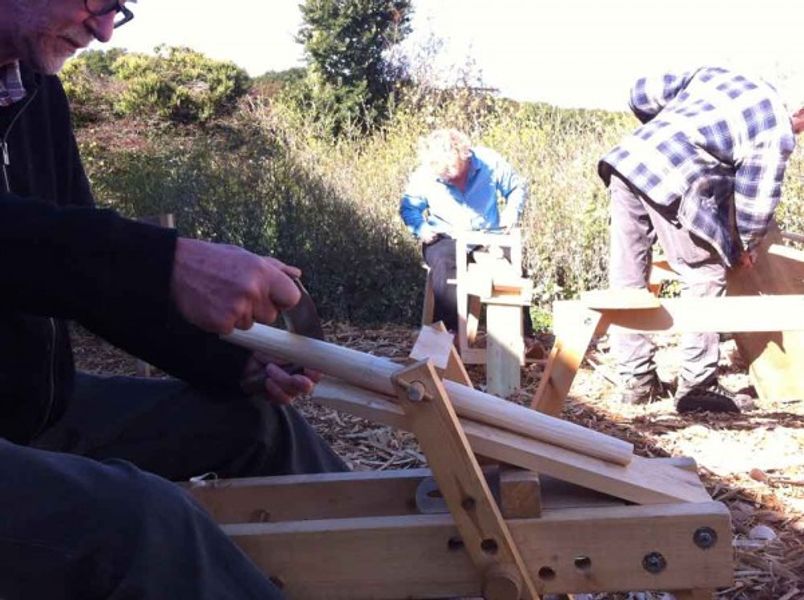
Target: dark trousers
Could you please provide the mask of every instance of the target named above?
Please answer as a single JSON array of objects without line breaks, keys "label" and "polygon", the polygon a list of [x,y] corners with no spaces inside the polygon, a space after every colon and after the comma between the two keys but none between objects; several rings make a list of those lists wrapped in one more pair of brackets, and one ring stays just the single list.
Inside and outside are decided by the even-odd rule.
[{"label": "dark trousers", "polygon": [[294,408],[272,406],[261,400],[201,393],[178,381],[78,375],[75,398],[62,419],[27,447],[0,440],[0,598],[7,600],[36,598],[85,600],[94,598],[201,599],[282,598],[280,593],[206,514],[180,487],[168,482],[211,472],[224,477],[339,471],[347,468]]},{"label": "dark trousers", "polygon": [[[431,270],[434,303],[433,318],[434,322],[442,321],[448,330],[455,332],[458,328],[457,301],[457,286],[453,283],[448,283],[448,280],[454,280],[456,276],[456,243],[453,238],[441,237],[430,244],[424,245],[422,249],[424,260]],[[523,321],[524,335],[533,336],[533,326],[528,307],[523,308]],[[468,262],[473,262],[471,254],[467,258]]]},{"label": "dark trousers", "polygon": [[[658,240],[670,265],[680,276],[682,297],[715,297],[725,295],[727,270],[712,247],[679,225],[670,221],[672,217],[664,207],[658,206],[615,173],[610,182],[611,209],[610,286],[614,288],[647,288],[652,259],[652,245]],[[717,333],[684,333],[681,338],[680,346],[681,362],[679,375],[684,382],[693,385],[707,382],[716,375],[719,354]],[[611,346],[621,377],[627,379],[649,373],[656,370],[654,359],[655,347],[649,336],[642,334],[619,334],[611,334]]]}]

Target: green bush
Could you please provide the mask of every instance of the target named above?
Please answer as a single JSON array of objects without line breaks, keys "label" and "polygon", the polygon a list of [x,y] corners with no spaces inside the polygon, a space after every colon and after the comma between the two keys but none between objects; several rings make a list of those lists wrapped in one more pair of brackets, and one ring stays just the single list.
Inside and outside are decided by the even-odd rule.
[{"label": "green bush", "polygon": [[159,47],[155,56],[140,54],[124,54],[117,59],[112,66],[114,77],[127,85],[116,99],[114,105],[115,111],[120,115],[155,113],[161,117],[180,123],[204,122],[227,113],[235,106],[236,102],[248,89],[249,78],[246,72],[233,63],[213,60],[188,48]]},{"label": "green bush", "polygon": [[74,119],[79,126],[99,121],[108,117],[111,111],[115,87],[112,81],[112,63],[126,52],[117,48],[108,51],[88,50],[67,62],[60,73],[60,77],[67,95],[70,100]]},{"label": "green bush", "polygon": [[[581,291],[606,286],[608,254],[608,194],[597,174],[597,160],[637,123],[628,113],[561,109],[541,104],[517,104],[467,90],[430,92],[410,97],[395,107],[386,125],[368,135],[356,130],[335,140],[302,112],[277,100],[265,105],[257,98],[229,119],[192,136],[177,138],[179,130],[169,129],[170,138],[158,138],[143,150],[112,154],[90,143],[84,143],[89,171],[100,200],[133,216],[173,211],[180,231],[187,235],[244,245],[255,251],[274,255],[303,269],[305,281],[325,318],[363,322],[416,322],[420,314],[424,276],[418,244],[405,229],[398,215],[398,204],[410,171],[414,168],[417,138],[437,127],[456,126],[470,133],[476,143],[492,147],[508,158],[528,182],[530,198],[523,220],[526,265],[534,282],[534,313],[541,328],[548,326],[552,300],[576,297]],[[804,234],[804,164],[798,149],[789,168],[784,197],[777,215],[784,228]]]}]

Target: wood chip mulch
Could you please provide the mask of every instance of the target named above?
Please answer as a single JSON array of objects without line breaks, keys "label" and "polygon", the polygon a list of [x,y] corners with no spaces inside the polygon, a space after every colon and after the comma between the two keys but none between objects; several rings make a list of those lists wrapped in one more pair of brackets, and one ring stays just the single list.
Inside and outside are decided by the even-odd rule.
[{"label": "wood chip mulch", "polygon": [[[768,403],[757,401],[757,408],[742,415],[677,415],[670,399],[647,406],[627,406],[616,403],[613,370],[605,339],[595,341],[574,384],[562,417],[573,422],[634,443],[637,455],[648,456],[689,455],[698,462],[700,476],[714,499],[724,502],[731,512],[734,531],[735,584],[718,592],[718,598],[738,600],[804,600],[804,402]],[[297,405],[310,422],[354,469],[373,470],[422,467],[425,459],[412,435],[322,407],[302,398]],[[404,359],[415,341],[417,330],[394,325],[372,330],[328,322],[325,326],[328,341],[378,356]],[[135,360],[78,329],[76,333],[76,358],[79,368],[96,372],[134,374]],[[731,340],[721,343],[721,381],[733,391],[753,391]],[[673,337],[658,338],[658,369],[665,381],[673,378],[678,360]],[[542,367],[537,364],[523,368],[523,387],[508,400],[528,405],[539,381]],[[624,594],[603,594],[575,596],[591,600],[620,599],[666,600],[672,596],[647,592]],[[472,366],[468,370],[476,386],[483,387],[483,367]],[[550,337],[544,336],[545,346],[551,343]]]}]

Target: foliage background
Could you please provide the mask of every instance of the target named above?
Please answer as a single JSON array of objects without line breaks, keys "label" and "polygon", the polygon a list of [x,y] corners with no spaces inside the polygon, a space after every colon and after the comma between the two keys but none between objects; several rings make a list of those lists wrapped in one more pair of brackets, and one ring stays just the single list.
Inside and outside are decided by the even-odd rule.
[{"label": "foliage background", "polygon": [[[341,127],[336,137],[326,123],[310,118],[305,109],[282,92],[305,77],[302,72],[272,73],[250,82],[236,65],[216,62],[186,49],[162,49],[147,69],[140,66],[143,57],[119,52],[86,52],[69,64],[63,76],[77,116],[79,142],[99,202],[134,218],[172,211],[181,234],[244,246],[259,253],[272,254],[302,268],[306,285],[315,297],[324,318],[360,322],[415,322],[419,315],[424,278],[418,246],[403,226],[396,210],[409,172],[414,167],[416,139],[436,127],[456,127],[467,131],[476,143],[491,146],[506,156],[529,182],[530,196],[523,223],[527,266],[534,283],[534,312],[548,314],[552,300],[573,297],[581,291],[605,285],[607,258],[607,193],[596,173],[597,159],[637,122],[629,114],[590,110],[568,110],[542,104],[514,103],[468,86],[445,90],[409,85],[389,105],[385,121],[367,130],[359,125]],[[804,164],[798,149],[788,172],[784,199],[777,215],[787,230],[804,232]],[[189,92],[160,93],[164,88]]]}]

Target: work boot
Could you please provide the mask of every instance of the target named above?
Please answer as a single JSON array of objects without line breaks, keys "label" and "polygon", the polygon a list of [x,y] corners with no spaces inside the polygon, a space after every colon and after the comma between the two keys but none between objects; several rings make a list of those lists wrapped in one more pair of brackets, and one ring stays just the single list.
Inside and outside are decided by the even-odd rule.
[{"label": "work boot", "polygon": [[634,405],[647,404],[661,399],[665,394],[665,388],[654,370],[649,373],[629,378],[623,383],[620,392],[620,402],[624,404]]},{"label": "work boot", "polygon": [[726,413],[738,413],[755,408],[752,398],[745,394],[733,393],[719,384],[715,377],[706,382],[695,385],[687,383],[680,379],[678,387],[674,397],[677,412],[686,413],[704,411]]}]

